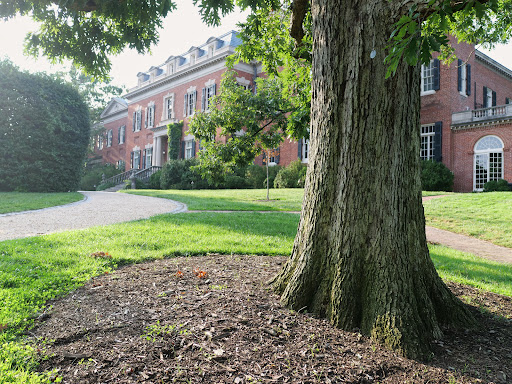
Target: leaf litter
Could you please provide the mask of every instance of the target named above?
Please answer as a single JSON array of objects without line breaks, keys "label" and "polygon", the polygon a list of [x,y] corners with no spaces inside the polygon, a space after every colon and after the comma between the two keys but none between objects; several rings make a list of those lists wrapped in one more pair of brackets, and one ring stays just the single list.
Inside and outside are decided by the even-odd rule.
[{"label": "leaf litter", "polygon": [[37,321],[30,333],[41,352],[40,371],[56,370],[63,383],[384,383],[506,383],[512,381],[512,298],[485,292],[458,284],[448,284],[454,293],[467,302],[482,326],[477,330],[444,330],[445,338],[435,344],[433,356],[425,362],[406,359],[377,345],[357,332],[347,332],[334,328],[325,319],[318,319],[306,313],[298,313],[282,307],[277,296],[270,291],[266,283],[283,265],[285,257],[207,255],[202,257],[173,258],[123,267],[111,273],[91,279],[87,284],[66,296],[48,302],[49,316]]}]

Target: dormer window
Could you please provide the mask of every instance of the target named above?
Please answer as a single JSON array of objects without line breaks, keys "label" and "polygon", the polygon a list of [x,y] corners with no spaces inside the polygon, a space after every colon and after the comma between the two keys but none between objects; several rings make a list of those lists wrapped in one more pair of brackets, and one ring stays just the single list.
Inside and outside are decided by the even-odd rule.
[{"label": "dormer window", "polygon": [[214,52],[214,48],[213,46],[209,46],[208,49],[208,56],[209,58],[213,56]]},{"label": "dormer window", "polygon": [[174,64],[169,64],[169,68],[168,66],[169,70],[168,71],[169,75],[175,74],[174,73]]},{"label": "dormer window", "polygon": [[196,56],[195,54],[191,54],[190,59],[190,65],[194,65],[196,62]]}]

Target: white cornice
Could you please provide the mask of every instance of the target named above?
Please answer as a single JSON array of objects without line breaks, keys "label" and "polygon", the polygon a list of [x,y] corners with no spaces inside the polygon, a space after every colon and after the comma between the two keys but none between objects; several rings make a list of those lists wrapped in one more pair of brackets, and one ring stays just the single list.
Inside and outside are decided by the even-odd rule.
[{"label": "white cornice", "polygon": [[475,58],[483,63],[487,65],[499,73],[504,75],[509,78],[512,79],[512,71],[506,67],[496,61],[483,53],[477,50],[476,50],[475,54]]}]

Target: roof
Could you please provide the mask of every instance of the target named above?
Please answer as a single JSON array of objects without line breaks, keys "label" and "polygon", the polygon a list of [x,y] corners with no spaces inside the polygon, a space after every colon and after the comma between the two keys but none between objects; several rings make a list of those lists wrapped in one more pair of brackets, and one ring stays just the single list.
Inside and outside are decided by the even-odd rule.
[{"label": "roof", "polygon": [[509,69],[488,56],[478,50],[476,50],[475,54],[475,58],[480,61],[489,66],[498,72],[512,79],[512,70]]}]

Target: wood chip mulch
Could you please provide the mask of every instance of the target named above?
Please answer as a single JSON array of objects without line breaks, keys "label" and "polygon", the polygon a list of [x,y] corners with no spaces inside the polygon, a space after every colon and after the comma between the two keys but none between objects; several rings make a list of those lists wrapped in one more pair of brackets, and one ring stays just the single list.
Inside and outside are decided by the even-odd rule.
[{"label": "wood chip mulch", "polygon": [[324,320],[287,310],[280,305],[278,297],[269,291],[265,282],[277,272],[286,259],[281,257],[211,255],[203,257],[176,258],[129,266],[91,280],[83,287],[64,297],[51,302],[30,333],[38,345],[41,356],[40,371],[56,370],[63,383],[375,383],[512,383],[512,299],[460,285],[450,284],[450,288],[470,306],[482,325],[479,330],[445,330],[445,338],[436,344],[432,358],[425,363],[403,358],[373,343],[366,337],[334,328]]}]

